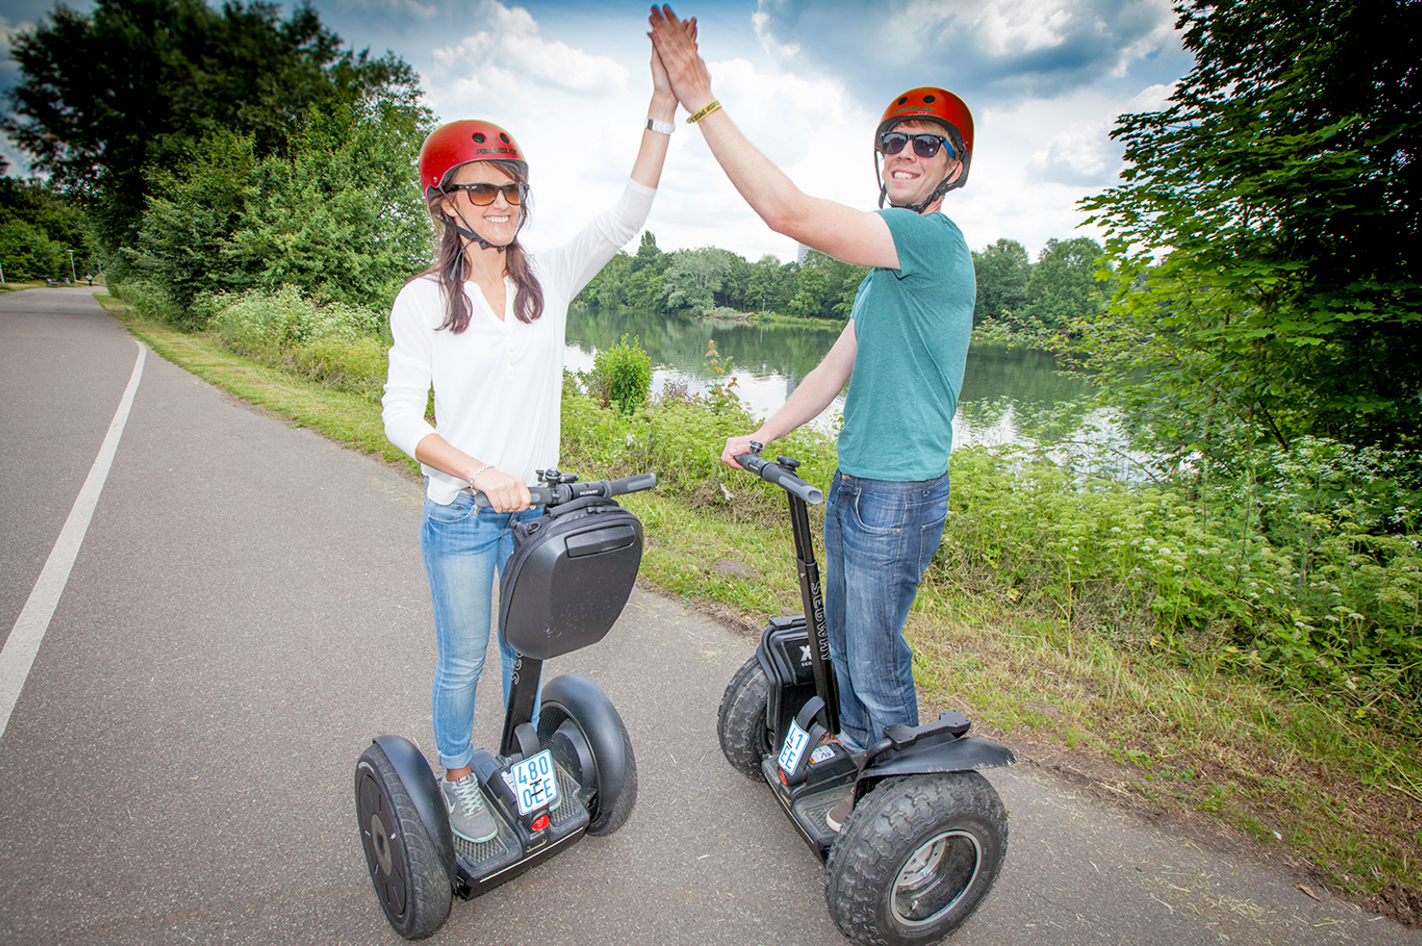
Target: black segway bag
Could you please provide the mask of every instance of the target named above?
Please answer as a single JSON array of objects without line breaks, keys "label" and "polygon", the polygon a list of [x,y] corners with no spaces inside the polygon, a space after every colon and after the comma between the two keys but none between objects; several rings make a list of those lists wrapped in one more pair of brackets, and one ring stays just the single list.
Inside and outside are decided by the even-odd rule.
[{"label": "black segway bag", "polygon": [[587,497],[549,509],[543,516],[515,527],[513,552],[502,573],[500,604],[500,632],[515,651],[531,659],[546,660],[600,641],[620,616],[636,580],[643,547],[641,521],[610,498]]}]

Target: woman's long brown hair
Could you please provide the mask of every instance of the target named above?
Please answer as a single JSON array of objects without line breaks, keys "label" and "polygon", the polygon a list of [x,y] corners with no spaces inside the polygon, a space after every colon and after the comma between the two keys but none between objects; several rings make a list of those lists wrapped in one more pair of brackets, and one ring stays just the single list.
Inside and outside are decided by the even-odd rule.
[{"label": "woman's long brown hair", "polygon": [[[435,274],[448,302],[446,316],[439,328],[459,334],[467,329],[472,313],[463,287],[467,277],[464,241],[440,206],[445,195],[437,190],[427,193],[428,209],[435,223],[442,228],[433,265],[421,275]],[[504,249],[506,271],[516,286],[514,314],[521,322],[530,323],[542,315],[544,302],[542,288],[532,271],[522,247],[516,239]],[[527,183],[526,177],[516,163],[496,160],[488,163],[518,182]],[[526,222],[530,208],[527,196],[519,209],[521,225]]]}]

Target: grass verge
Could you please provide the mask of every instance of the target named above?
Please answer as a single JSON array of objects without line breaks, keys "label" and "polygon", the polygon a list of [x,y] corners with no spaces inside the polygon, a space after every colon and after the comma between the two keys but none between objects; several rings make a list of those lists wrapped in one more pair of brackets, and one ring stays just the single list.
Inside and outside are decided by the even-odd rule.
[{"label": "grass verge", "polygon": [[[1422,924],[1422,770],[1415,747],[1397,736],[1223,672],[1207,660],[1188,670],[1057,616],[1025,610],[1013,597],[970,575],[940,575],[920,593],[907,632],[916,654],[916,676],[925,712],[957,707],[1029,760],[1217,846],[1231,846],[1281,860],[1355,902],[1411,926]],[[789,532],[690,508],[671,494],[629,496],[626,503],[642,518],[648,539],[641,575],[644,583],[722,617],[752,637],[768,614],[794,613],[800,608]],[[240,398],[415,473],[415,464],[385,441],[377,404],[369,397],[332,391],[223,350],[214,339],[143,321],[104,293],[98,299],[161,355]]]}]

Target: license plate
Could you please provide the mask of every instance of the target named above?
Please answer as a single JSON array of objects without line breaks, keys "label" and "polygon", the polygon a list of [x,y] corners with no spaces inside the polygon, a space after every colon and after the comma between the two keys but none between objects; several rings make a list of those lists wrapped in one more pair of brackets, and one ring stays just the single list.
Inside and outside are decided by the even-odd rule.
[{"label": "license plate", "polygon": [[558,789],[556,776],[550,750],[545,750],[528,759],[515,763],[510,769],[508,781],[515,795],[519,813],[522,816],[552,804],[558,799]]},{"label": "license plate", "polygon": [[787,773],[793,773],[809,741],[809,734],[801,728],[796,721],[792,720],[781,751],[778,760],[779,767]]}]

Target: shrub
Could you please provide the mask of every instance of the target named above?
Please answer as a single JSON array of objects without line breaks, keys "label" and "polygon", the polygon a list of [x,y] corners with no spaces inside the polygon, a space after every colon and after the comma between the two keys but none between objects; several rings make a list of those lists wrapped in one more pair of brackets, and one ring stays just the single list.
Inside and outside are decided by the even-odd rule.
[{"label": "shrub", "polygon": [[140,318],[173,325],[185,329],[192,329],[200,326],[189,312],[181,308],[168,293],[156,284],[142,280],[126,280],[110,287],[110,293],[133,308]]},{"label": "shrub", "polygon": [[624,414],[630,413],[649,400],[651,385],[651,359],[640,346],[640,338],[633,338],[630,342],[624,333],[620,342],[596,354],[592,372],[586,377],[589,393],[600,398],[605,407],[615,402]]},{"label": "shrub", "polygon": [[285,286],[275,294],[253,289],[241,294],[217,294],[198,297],[193,307],[229,348],[245,354],[271,356],[296,345],[320,341],[353,344],[378,332],[384,317],[376,310],[336,303],[323,305],[306,298],[294,286]]}]

